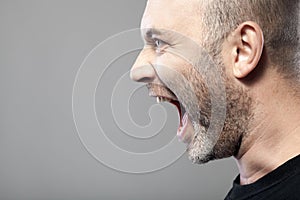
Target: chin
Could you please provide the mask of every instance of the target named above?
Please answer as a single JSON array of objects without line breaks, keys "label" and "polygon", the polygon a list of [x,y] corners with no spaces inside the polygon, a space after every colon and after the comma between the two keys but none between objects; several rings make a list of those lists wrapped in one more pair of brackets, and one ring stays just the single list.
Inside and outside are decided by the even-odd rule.
[{"label": "chin", "polygon": [[215,159],[213,155],[213,150],[214,146],[207,136],[207,129],[200,125],[194,123],[195,136],[194,137],[190,143],[187,148],[188,158],[195,164],[203,164]]},{"label": "chin", "polygon": [[226,158],[233,156],[235,152],[239,149],[237,144],[241,144],[238,142],[239,138],[238,137],[234,138],[232,133],[226,133],[223,131],[217,141],[213,141],[212,139],[208,137],[207,133],[207,129],[206,127],[199,124],[194,124],[195,135],[194,137],[188,145],[187,149],[188,157],[194,164],[204,164],[209,162],[210,161]]}]

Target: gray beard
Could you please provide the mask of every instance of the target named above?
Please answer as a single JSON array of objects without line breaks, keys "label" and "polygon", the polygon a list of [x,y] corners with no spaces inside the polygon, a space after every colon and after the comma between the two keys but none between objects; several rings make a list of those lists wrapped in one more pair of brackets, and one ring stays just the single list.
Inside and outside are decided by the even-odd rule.
[{"label": "gray beard", "polygon": [[[221,133],[213,133],[220,136],[217,141],[213,141],[209,136],[207,126],[202,124],[200,119],[198,122],[193,122],[195,134],[194,138],[188,147],[187,151],[189,155],[189,159],[194,163],[201,164],[206,163],[212,160],[225,158],[237,155],[240,149],[243,139],[246,137],[250,130],[250,126],[249,125],[253,117],[252,108],[252,100],[249,96],[248,93],[241,88],[228,84],[226,88],[226,94],[227,98],[226,105],[227,110],[224,124]],[[210,125],[211,121],[212,120],[208,119]]]},{"label": "gray beard", "polygon": [[213,151],[214,145],[211,141],[207,136],[206,132],[207,132],[205,128],[198,123],[193,123],[194,133],[195,131],[195,136],[193,140],[189,146],[188,147],[187,151],[189,155],[189,158],[193,163],[197,164],[201,164],[206,163],[213,159]]}]

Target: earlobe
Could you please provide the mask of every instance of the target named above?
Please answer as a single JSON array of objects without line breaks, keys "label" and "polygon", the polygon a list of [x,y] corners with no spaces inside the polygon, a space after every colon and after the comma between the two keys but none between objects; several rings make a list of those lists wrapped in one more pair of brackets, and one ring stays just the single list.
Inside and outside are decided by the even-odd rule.
[{"label": "earlobe", "polygon": [[254,22],[245,22],[239,26],[234,32],[234,37],[237,38],[235,44],[236,52],[234,60],[233,73],[236,78],[243,78],[253,71],[258,64],[261,58],[263,50],[264,42],[264,38],[263,33],[259,25]]}]

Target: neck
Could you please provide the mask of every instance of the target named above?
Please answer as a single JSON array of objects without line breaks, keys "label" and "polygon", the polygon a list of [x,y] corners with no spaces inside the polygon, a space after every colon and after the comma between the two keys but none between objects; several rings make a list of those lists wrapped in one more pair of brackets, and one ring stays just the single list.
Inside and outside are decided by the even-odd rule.
[{"label": "neck", "polygon": [[235,157],[237,162],[240,174],[240,184],[243,185],[253,183],[264,176],[277,168],[300,153],[300,105],[299,100],[294,96],[288,94],[292,93],[284,94],[277,92],[280,91],[288,91],[286,90],[279,90],[276,87],[276,90],[265,90],[264,97],[271,97],[262,101],[261,105],[256,107],[261,113],[256,112],[256,119],[254,119],[251,127],[256,127],[250,130],[252,131],[244,137],[239,154]]}]

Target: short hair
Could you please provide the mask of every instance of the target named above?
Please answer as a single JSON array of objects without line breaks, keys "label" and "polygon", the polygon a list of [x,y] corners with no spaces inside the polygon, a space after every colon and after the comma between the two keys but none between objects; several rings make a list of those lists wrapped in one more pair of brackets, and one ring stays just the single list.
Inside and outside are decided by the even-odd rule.
[{"label": "short hair", "polygon": [[207,0],[203,0],[204,7],[203,20],[204,26],[207,27],[206,34],[207,36],[206,40],[212,48],[211,50],[213,54],[218,55],[220,50],[220,46],[229,33],[233,31],[240,24],[246,21],[254,21],[260,26],[264,34],[265,41],[264,48],[267,53],[273,65],[277,67],[278,71],[283,73],[284,76],[290,78],[296,78],[300,83],[300,69],[299,62],[300,58],[299,37],[300,27],[299,18],[300,14],[299,7],[299,0]]}]

